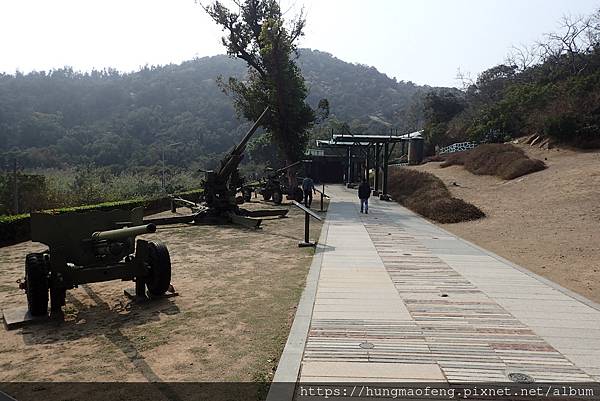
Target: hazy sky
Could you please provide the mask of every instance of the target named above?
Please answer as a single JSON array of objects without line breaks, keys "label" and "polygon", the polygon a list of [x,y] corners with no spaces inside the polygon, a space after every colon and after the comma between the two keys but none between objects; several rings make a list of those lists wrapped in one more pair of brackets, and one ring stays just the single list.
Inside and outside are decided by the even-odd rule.
[{"label": "hazy sky", "polygon": [[[452,86],[459,85],[455,79],[458,68],[473,75],[502,62],[512,45],[530,44],[541,38],[543,33],[555,30],[562,14],[587,15],[600,6],[599,0],[291,0],[281,0],[282,9],[291,17],[303,6],[307,14],[306,36],[301,39],[300,46],[326,51],[345,61],[371,65],[391,77],[421,84]],[[136,70],[143,65],[176,63],[193,58],[225,53],[220,41],[221,31],[204,13],[200,6],[191,0],[0,0],[0,71],[14,73],[17,69],[23,72],[56,68],[68,65],[78,70],[111,67],[124,71]]]}]

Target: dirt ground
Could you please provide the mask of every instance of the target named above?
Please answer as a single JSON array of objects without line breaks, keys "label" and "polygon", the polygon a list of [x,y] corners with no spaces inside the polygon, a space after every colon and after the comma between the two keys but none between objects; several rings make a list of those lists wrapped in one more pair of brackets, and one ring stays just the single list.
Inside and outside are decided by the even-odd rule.
[{"label": "dirt ground", "polygon": [[458,165],[441,169],[438,163],[429,163],[414,168],[435,174],[444,181],[454,195],[477,206],[485,212],[487,217],[476,221],[441,225],[447,230],[496,253],[534,272],[550,279],[596,302],[600,302],[600,152],[579,152],[563,149],[544,150],[520,144],[530,157],[544,160],[548,169],[508,181],[489,176],[475,176]]},{"label": "dirt ground", "polygon": [[[45,381],[101,381],[170,382],[184,381],[207,382],[258,382],[271,380],[283,348],[314,252],[312,248],[298,248],[297,244],[303,238],[304,215],[298,208],[282,205],[291,209],[287,218],[264,220],[260,230],[245,229],[237,226],[196,226],[183,224],[159,227],[157,233],[146,237],[161,240],[167,244],[172,260],[172,282],[180,296],[133,305],[122,292],[132,284],[117,281],[87,285],[68,291],[64,322],[50,322],[4,332],[0,344],[0,382]],[[26,304],[26,297],[17,287],[16,280],[24,275],[24,258],[27,253],[43,250],[43,245],[27,242],[0,249],[0,308],[9,308]],[[311,239],[318,240],[321,224],[313,220],[311,224]],[[254,200],[248,208],[274,208]]]}]

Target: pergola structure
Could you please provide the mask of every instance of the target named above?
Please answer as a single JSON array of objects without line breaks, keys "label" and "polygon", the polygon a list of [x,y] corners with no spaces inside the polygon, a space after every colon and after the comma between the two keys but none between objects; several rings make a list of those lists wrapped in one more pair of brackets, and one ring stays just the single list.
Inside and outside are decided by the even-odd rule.
[{"label": "pergola structure", "polygon": [[[368,173],[371,167],[371,160],[374,160],[374,187],[373,194],[385,197],[388,195],[388,174],[390,157],[397,143],[401,143],[403,155],[405,152],[405,145],[411,140],[422,140],[422,131],[417,131],[412,133],[403,135],[387,135],[355,134],[348,132],[340,134],[333,134],[330,140],[317,140],[317,147],[322,148],[330,148],[345,149],[346,155],[346,167],[345,180],[346,184],[350,184],[357,178],[354,173],[353,157],[359,156],[358,158],[364,162],[360,178],[364,177],[368,178]],[[382,172],[382,180],[380,180],[380,169]]]}]

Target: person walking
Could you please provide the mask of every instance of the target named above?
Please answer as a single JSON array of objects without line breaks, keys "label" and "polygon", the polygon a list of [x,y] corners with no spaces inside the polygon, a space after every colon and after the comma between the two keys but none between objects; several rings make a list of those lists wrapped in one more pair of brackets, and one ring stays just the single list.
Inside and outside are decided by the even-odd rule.
[{"label": "person walking", "polygon": [[306,207],[310,208],[312,203],[313,195],[313,193],[316,193],[316,188],[315,190],[313,179],[309,176],[308,176],[303,179],[302,183],[303,197],[303,202]]},{"label": "person walking", "polygon": [[358,188],[358,196],[360,200],[361,204],[361,208],[360,212],[363,213],[368,214],[368,201],[371,194],[371,189],[369,184],[366,179],[363,178],[362,182],[361,183]]}]

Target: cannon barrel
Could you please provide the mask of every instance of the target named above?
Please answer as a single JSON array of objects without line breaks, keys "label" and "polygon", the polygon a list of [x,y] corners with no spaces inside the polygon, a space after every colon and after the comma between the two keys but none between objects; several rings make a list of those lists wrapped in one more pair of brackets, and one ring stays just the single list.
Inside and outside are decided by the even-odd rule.
[{"label": "cannon barrel", "polygon": [[303,162],[303,160],[300,160],[296,162],[281,168],[275,171],[274,174],[279,174],[289,169],[294,167],[299,164]]},{"label": "cannon barrel", "polygon": [[238,166],[242,159],[245,148],[249,140],[259,127],[262,120],[269,111],[269,106],[262,113],[238,145],[235,146],[230,152],[221,162],[221,167],[216,174],[221,180],[226,180]]},{"label": "cannon barrel", "polygon": [[250,139],[254,133],[259,127],[262,120],[265,116],[269,110],[268,106],[261,114],[250,129],[246,134],[239,144],[235,147],[235,149],[233,153],[237,154],[241,154],[245,148],[245,147]]},{"label": "cannon barrel", "polygon": [[92,240],[119,240],[144,234],[150,233],[154,233],[156,230],[156,225],[151,223],[150,224],[105,231],[100,231],[92,233]]}]

